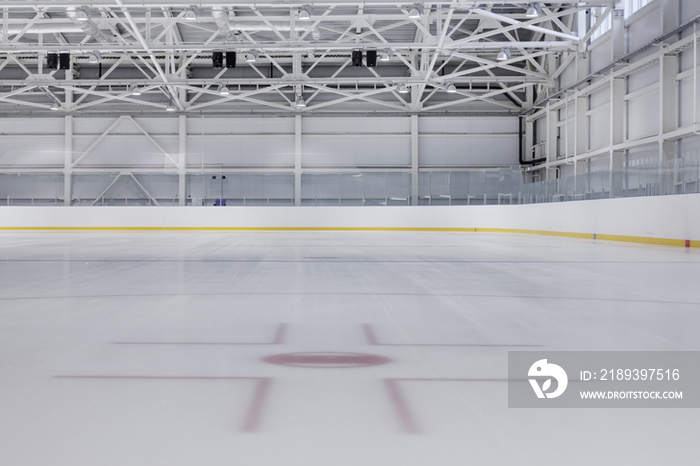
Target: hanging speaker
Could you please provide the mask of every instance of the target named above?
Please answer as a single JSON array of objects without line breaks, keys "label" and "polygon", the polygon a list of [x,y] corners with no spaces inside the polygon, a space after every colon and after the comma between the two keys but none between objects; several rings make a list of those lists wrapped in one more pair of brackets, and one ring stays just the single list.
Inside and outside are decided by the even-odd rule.
[{"label": "hanging speaker", "polygon": [[213,68],[218,69],[223,68],[223,52],[219,51],[216,51],[212,52],[212,64]]},{"label": "hanging speaker", "polygon": [[353,51],[352,52],[352,64],[354,67],[358,67],[362,66],[362,62],[363,54],[361,50],[355,50]]},{"label": "hanging speaker", "polygon": [[376,67],[377,63],[377,51],[375,50],[368,50],[366,53],[366,66],[369,67]]},{"label": "hanging speaker", "polygon": [[55,70],[58,69],[58,54],[56,53],[48,53],[46,57],[47,68],[51,70]]},{"label": "hanging speaker", "polygon": [[235,68],[236,66],[236,59],[237,57],[236,52],[231,51],[227,51],[229,52],[226,52],[226,67],[229,68]]},{"label": "hanging speaker", "polygon": [[60,53],[59,56],[59,69],[63,70],[67,70],[70,69],[70,53]]}]

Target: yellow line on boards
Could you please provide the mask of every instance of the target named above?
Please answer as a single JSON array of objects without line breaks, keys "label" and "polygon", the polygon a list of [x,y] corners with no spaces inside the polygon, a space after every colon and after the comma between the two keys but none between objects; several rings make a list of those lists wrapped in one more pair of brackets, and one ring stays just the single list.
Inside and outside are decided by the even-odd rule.
[{"label": "yellow line on boards", "polygon": [[9,231],[418,231],[441,232],[475,232],[476,228],[445,228],[423,227],[0,227],[0,231],[4,230]]},{"label": "yellow line on boards", "polygon": [[700,241],[664,238],[635,236],[552,231],[544,230],[511,229],[505,228],[442,228],[420,227],[0,227],[0,231],[219,231],[223,232],[228,231],[376,231],[399,232],[482,232],[528,234],[586,239],[590,239],[658,245],[682,247],[700,248]]},{"label": "yellow line on boards", "polygon": [[588,239],[594,239],[594,234],[590,233],[559,232],[554,231],[540,230],[511,229],[495,228],[478,228],[477,231],[482,232],[514,233],[527,234],[532,234],[550,236],[555,236],[579,238]]}]

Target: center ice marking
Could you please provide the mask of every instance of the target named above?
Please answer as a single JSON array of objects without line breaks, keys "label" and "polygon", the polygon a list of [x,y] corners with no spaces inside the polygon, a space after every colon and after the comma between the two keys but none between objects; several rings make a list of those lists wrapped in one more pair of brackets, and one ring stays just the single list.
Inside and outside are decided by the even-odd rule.
[{"label": "center ice marking", "polygon": [[366,367],[386,364],[392,360],[383,356],[371,354],[340,352],[300,352],[296,353],[286,353],[267,356],[261,360],[271,364],[297,367],[320,368],[343,368]]}]

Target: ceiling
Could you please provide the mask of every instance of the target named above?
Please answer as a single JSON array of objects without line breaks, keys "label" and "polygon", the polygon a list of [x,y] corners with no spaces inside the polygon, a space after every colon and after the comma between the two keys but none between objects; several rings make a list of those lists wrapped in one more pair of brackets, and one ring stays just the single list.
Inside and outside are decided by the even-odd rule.
[{"label": "ceiling", "polygon": [[[4,1],[0,42],[0,115],[45,114],[227,114],[429,113],[516,114],[531,106],[534,98],[552,89],[564,54],[586,50],[589,35],[578,33],[579,12],[603,5],[609,15],[614,4],[611,0],[585,2],[559,1],[530,3],[526,1],[408,2],[385,1],[271,2],[216,1],[197,4],[176,0],[166,3],[127,0],[95,1],[88,6],[60,0]],[[55,69],[46,62],[54,54],[63,55],[63,64],[69,69]],[[363,53],[362,66],[353,66],[352,51]],[[223,68],[214,67],[215,52],[224,52]],[[376,66],[367,66],[367,52],[377,52]],[[236,56],[235,67],[226,67],[234,51]],[[528,15],[528,8],[534,8],[538,16]]]}]

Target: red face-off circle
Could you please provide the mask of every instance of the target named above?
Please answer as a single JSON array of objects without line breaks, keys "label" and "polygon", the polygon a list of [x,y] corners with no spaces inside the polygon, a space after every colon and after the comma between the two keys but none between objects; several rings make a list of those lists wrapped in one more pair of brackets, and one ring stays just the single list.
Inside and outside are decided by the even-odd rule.
[{"label": "red face-off circle", "polygon": [[263,361],[272,364],[296,367],[319,368],[346,368],[367,367],[385,364],[391,361],[389,358],[377,355],[360,353],[334,352],[301,352],[297,353],[292,353],[278,354],[265,357]]}]

